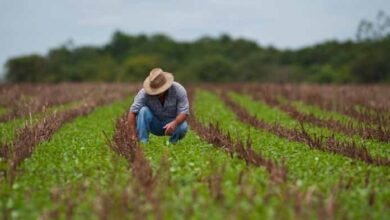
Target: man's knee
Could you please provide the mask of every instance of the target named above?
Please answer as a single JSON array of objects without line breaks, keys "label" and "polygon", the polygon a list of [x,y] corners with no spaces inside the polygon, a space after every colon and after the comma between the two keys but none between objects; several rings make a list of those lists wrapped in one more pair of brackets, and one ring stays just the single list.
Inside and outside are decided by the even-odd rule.
[{"label": "man's knee", "polygon": [[175,131],[171,137],[169,141],[171,142],[169,143],[176,143],[183,138],[186,134],[188,130],[188,126],[187,122],[183,122],[179,125],[178,126]]},{"label": "man's knee", "polygon": [[150,123],[153,117],[153,115],[150,109],[146,106],[142,107],[139,111],[137,115],[137,125],[138,127],[140,123],[148,123],[146,124]]},{"label": "man's knee", "polygon": [[177,127],[178,131],[178,133],[182,135],[183,136],[187,133],[188,129],[188,125],[186,121],[183,122]]},{"label": "man's knee", "polygon": [[150,115],[151,114],[151,110],[148,108],[150,107],[145,106],[141,107],[141,108],[138,113],[138,115],[144,115],[145,116],[146,115]]}]

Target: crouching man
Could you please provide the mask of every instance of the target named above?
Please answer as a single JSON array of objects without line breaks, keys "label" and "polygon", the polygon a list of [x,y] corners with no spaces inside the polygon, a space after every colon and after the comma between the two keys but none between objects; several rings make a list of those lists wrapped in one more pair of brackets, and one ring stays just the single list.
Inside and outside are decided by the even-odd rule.
[{"label": "crouching man", "polygon": [[150,73],[143,83],[143,87],[138,93],[134,99],[134,101],[130,108],[128,116],[128,121],[130,129],[130,133],[132,140],[137,140],[143,143],[147,143],[149,139],[149,133],[159,136],[169,135],[170,137],[169,142],[173,144],[177,142],[184,137],[188,129],[188,126],[186,120],[189,114],[189,104],[186,90],[182,85],[174,81],[174,77],[171,73],[165,72],[159,68],[155,68]]}]

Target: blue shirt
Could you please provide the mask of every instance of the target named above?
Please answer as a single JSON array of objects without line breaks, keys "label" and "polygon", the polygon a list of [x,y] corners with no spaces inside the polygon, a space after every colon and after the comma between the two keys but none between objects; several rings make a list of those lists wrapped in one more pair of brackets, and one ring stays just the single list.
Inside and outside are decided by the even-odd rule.
[{"label": "blue shirt", "polygon": [[148,95],[142,88],[138,93],[134,99],[134,101],[129,110],[130,111],[137,114],[140,109],[144,106],[148,106],[155,116],[161,120],[172,119],[176,118],[179,113],[183,113],[189,116],[189,104],[186,90],[182,85],[174,81],[169,89],[167,94],[165,98],[164,105],[162,105],[157,96]]}]

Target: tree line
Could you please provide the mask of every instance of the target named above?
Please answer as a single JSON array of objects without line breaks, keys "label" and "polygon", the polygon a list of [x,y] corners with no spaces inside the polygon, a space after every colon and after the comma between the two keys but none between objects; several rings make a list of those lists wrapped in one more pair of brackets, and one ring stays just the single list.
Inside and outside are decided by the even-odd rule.
[{"label": "tree line", "polygon": [[179,42],[163,34],[147,35],[129,35],[120,31],[115,32],[109,42],[102,46],[87,46],[75,47],[70,43],[50,50],[46,56],[36,54],[17,57],[9,59],[6,63],[6,80],[10,82],[60,82],[67,81],[78,82],[91,81],[124,82],[142,81],[153,67],[159,67],[170,72],[174,73],[176,79],[183,82],[246,82],[250,81],[267,82],[304,82],[327,83],[390,83],[390,36],[389,32],[390,18],[381,14],[385,21],[381,26],[363,20],[358,27],[357,40],[351,40],[342,42],[330,41],[296,50],[283,50],[272,47],[264,47],[253,41],[241,38],[235,39],[226,34],[216,37],[203,37],[192,42]]}]

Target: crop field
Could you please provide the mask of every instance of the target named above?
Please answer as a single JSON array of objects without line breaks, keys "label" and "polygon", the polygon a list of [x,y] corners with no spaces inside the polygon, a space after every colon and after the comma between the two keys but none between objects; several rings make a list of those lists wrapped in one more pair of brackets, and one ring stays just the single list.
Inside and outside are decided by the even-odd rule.
[{"label": "crop field", "polygon": [[190,128],[184,139],[175,145],[165,145],[168,138],[151,136],[149,144],[140,144],[131,141],[127,121],[127,113],[135,95],[142,86],[137,84],[48,84],[36,85],[22,84],[0,85],[0,219],[280,219],[390,219],[390,87],[375,85],[358,86],[249,84],[228,84],[218,85],[206,84],[186,86],[190,102],[191,112],[188,120]]}]

